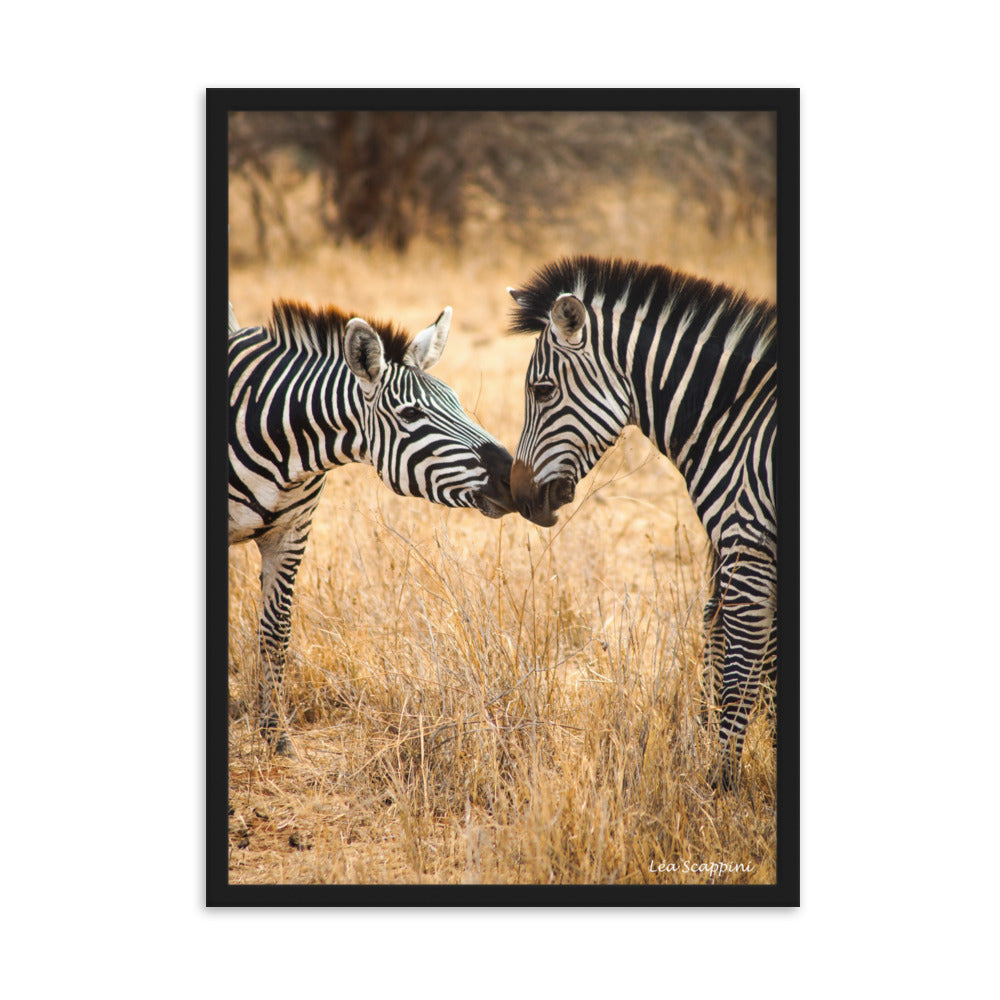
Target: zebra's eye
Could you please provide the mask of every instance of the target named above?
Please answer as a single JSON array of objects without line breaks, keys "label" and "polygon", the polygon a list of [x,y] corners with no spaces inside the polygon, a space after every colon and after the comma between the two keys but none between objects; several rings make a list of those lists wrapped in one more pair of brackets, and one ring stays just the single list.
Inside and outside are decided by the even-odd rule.
[{"label": "zebra's eye", "polygon": [[399,417],[406,423],[412,423],[420,419],[424,414],[423,408],[417,404],[402,407],[398,412]]},{"label": "zebra's eye", "polygon": [[554,383],[547,381],[540,381],[530,385],[531,392],[535,401],[539,403],[544,403],[553,397],[557,388]]}]

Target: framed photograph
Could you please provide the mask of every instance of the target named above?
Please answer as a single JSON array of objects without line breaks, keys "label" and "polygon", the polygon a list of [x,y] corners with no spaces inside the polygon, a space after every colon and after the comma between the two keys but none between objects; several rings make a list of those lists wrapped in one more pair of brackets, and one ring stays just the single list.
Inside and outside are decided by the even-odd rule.
[{"label": "framed photograph", "polygon": [[[208,90],[207,95],[207,901],[209,905],[797,906],[799,894],[798,414],[799,302],[799,91],[721,90]],[[782,557],[779,625],[777,556],[779,495]]]}]

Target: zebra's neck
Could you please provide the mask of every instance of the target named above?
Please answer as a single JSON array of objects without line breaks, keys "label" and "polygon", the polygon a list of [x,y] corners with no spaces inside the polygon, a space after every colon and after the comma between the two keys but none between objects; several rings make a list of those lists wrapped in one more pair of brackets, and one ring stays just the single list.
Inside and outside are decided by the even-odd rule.
[{"label": "zebra's neck", "polygon": [[338,465],[366,460],[368,450],[364,429],[364,401],[359,383],[348,367],[343,355],[339,338],[332,338],[322,353],[296,351],[293,367],[301,372],[298,383],[288,399],[287,420],[290,429],[299,441],[308,435],[317,439],[313,448],[299,448],[302,475],[323,471]]},{"label": "zebra's neck", "polygon": [[775,379],[776,317],[773,305],[725,295],[686,297],[678,292],[658,306],[652,292],[643,304],[633,305],[617,303],[600,309],[604,338],[604,349],[629,388],[632,408],[631,421],[675,464],[690,482],[705,450],[740,407],[764,399],[772,390],[767,385]]},{"label": "zebra's neck", "polygon": [[[253,331],[232,374],[231,408],[237,406],[246,433],[258,443],[255,450],[269,457],[277,480],[292,485],[345,463],[365,460],[367,453],[363,419],[364,409],[360,386],[344,360],[339,336],[331,336],[325,331],[304,331],[289,337],[287,329]],[[241,386],[244,364],[246,376],[246,390]]]}]

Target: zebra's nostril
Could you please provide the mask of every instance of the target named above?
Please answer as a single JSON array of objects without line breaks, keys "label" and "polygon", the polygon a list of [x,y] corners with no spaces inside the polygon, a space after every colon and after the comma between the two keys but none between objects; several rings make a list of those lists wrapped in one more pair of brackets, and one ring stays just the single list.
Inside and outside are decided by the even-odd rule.
[{"label": "zebra's nostril", "polygon": [[518,512],[526,519],[530,520],[530,505],[527,501],[523,501],[518,504]]}]

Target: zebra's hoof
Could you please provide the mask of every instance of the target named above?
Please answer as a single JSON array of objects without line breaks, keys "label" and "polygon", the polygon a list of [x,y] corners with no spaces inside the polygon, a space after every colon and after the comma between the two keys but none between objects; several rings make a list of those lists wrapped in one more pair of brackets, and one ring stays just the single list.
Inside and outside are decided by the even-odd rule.
[{"label": "zebra's hoof", "polygon": [[273,747],[273,753],[277,756],[288,757],[290,758],[296,756],[289,737],[285,733],[281,733],[275,741]]},{"label": "zebra's hoof", "polygon": [[736,786],[736,768],[731,761],[723,761],[713,766],[707,776],[707,781],[710,787],[716,791],[731,792]]}]

